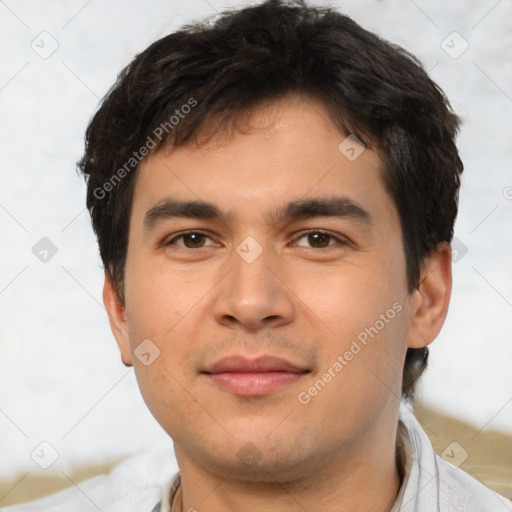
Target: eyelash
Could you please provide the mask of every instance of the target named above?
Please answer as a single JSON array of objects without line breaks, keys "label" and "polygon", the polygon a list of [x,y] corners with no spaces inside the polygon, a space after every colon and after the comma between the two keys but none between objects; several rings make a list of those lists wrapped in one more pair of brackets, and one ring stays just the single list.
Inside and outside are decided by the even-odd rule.
[{"label": "eyelash", "polygon": [[[347,245],[347,240],[341,238],[327,231],[321,230],[313,230],[302,231],[299,236],[295,239],[295,243],[303,238],[308,236],[312,234],[320,234],[331,238],[329,241],[334,240],[335,242],[334,244],[330,244],[325,247],[318,248],[312,247],[307,247],[307,248],[319,251],[328,249],[338,244],[343,245]],[[200,231],[195,231],[194,230],[190,231],[184,232],[172,238],[172,239],[163,243],[167,248],[167,246],[174,245],[176,241],[188,235],[196,234],[212,239],[212,237],[207,234]],[[193,248],[190,248],[183,246],[179,246],[185,249],[191,250],[197,250]],[[201,249],[205,248],[204,246],[202,247],[198,247],[197,249]]]},{"label": "eyelash", "polygon": [[327,231],[321,230],[316,230],[312,229],[314,230],[309,230],[302,232],[296,240],[297,241],[312,234],[320,234],[329,237],[329,242],[334,239],[335,243],[331,244],[329,243],[326,247],[318,248],[312,247],[308,247],[309,249],[320,250],[327,250],[337,245],[347,245],[347,240],[331,233]]}]

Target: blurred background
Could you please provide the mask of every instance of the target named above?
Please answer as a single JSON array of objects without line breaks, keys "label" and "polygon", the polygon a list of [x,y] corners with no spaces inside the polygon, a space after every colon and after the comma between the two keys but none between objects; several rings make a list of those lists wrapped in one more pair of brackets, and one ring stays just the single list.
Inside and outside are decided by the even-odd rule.
[{"label": "blurred background", "polygon": [[[0,0],[0,225],[2,236],[0,261],[0,507],[33,498],[71,484],[65,475],[73,474],[74,482],[110,468],[115,462],[140,451],[172,444],[142,402],[132,370],[122,365],[101,300],[103,272],[85,204],[85,185],[74,169],[82,153],[85,127],[122,67],[149,44],[183,24],[229,8],[257,2],[214,0],[163,1],[122,0],[45,0]],[[461,467],[500,492],[510,494],[512,465],[512,90],[512,2],[508,0],[334,0],[310,3],[334,6],[366,27],[413,52],[449,97],[456,112],[465,120],[458,140],[465,167],[454,245],[454,286],[451,309],[443,331],[431,347],[430,366],[421,384],[419,416],[440,454],[455,441],[462,447]]]}]

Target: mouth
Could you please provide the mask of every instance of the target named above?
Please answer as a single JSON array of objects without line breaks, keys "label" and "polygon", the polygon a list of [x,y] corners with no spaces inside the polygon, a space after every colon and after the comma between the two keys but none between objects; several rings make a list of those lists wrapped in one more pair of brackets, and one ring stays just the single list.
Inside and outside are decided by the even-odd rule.
[{"label": "mouth", "polygon": [[221,389],[236,395],[249,396],[261,396],[270,394],[278,390],[294,384],[312,371],[294,364],[285,359],[272,356],[263,356],[253,359],[238,355],[223,358],[202,372],[212,383]]}]

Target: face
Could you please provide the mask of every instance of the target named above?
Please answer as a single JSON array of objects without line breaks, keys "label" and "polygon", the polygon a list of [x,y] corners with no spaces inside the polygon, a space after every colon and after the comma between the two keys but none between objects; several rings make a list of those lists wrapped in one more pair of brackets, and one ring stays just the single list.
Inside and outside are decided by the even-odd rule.
[{"label": "face", "polygon": [[125,275],[125,304],[118,316],[117,338],[125,363],[134,365],[141,392],[151,412],[174,441],[178,461],[196,463],[224,476],[235,469],[241,479],[292,478],[360,450],[376,431],[392,430],[386,442],[391,442],[398,408],[404,356],[412,335],[416,299],[407,293],[406,270],[398,213],[383,184],[379,154],[367,148],[355,159],[360,147],[347,151],[345,136],[337,131],[320,102],[289,97],[255,112],[248,131],[226,134],[220,132],[204,146],[191,145],[151,155],[141,166],[134,192]]}]

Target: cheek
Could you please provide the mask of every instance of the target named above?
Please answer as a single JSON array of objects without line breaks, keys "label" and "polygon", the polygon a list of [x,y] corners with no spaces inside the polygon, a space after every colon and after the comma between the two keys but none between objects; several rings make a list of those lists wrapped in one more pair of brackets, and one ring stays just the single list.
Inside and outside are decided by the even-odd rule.
[{"label": "cheek", "polygon": [[[141,394],[148,408],[157,420],[169,434],[188,429],[187,421],[193,421],[201,413],[191,395],[187,393],[195,348],[193,339],[198,339],[197,331],[201,312],[200,305],[193,306],[198,300],[196,293],[188,294],[182,289],[189,289],[186,282],[177,284],[165,277],[145,272],[136,279],[133,274],[127,295],[130,299],[127,303],[128,325],[135,372]],[[146,365],[142,356],[139,360],[141,341],[150,339],[156,356],[150,364]],[[179,411],[179,414],[169,414],[169,411]]]},{"label": "cheek", "polygon": [[408,299],[405,277],[405,262],[400,251],[396,251],[395,258],[385,258],[372,257],[328,274],[318,274],[315,279],[302,279],[297,282],[297,294],[314,313],[316,323],[323,333],[318,342],[322,344],[322,360],[317,377],[330,369],[337,377],[331,380],[337,383],[329,386],[336,396],[330,397],[337,401],[346,397],[359,397],[363,402],[379,396],[383,399],[391,393],[400,393],[400,382],[405,354],[408,323]]},{"label": "cheek", "polygon": [[135,367],[136,376],[142,397],[151,413],[166,432],[173,438],[182,432],[188,432],[191,423],[198,424],[204,423],[204,411],[188,390],[187,384],[182,384],[184,380],[175,367],[170,367],[168,363],[164,363],[161,357],[149,367],[139,365]]},{"label": "cheek", "polygon": [[[385,324],[397,323],[393,320],[405,314],[398,315],[396,310],[404,307],[404,303],[407,297],[403,276],[391,265],[387,265],[384,261],[369,261],[358,264],[338,268],[328,272],[324,270],[315,274],[305,273],[295,278],[294,291],[305,307],[305,314],[308,308],[310,316],[316,316],[316,323],[323,324],[335,338],[348,340],[355,336],[366,328],[373,326],[377,321],[381,327],[381,315],[385,315],[384,321],[391,320]],[[398,304],[393,308],[394,303]]]},{"label": "cheek", "polygon": [[181,383],[194,360],[195,341],[200,339],[200,329],[205,319],[207,303],[204,298],[210,286],[207,279],[191,276],[189,272],[171,271],[165,268],[165,263],[154,262],[138,254],[127,261],[125,287],[127,320],[132,351],[136,355],[142,341],[149,339],[155,345],[158,356],[150,366],[146,366],[134,356],[134,365],[142,391],[146,394],[168,393],[168,388],[173,388],[178,383],[171,378],[173,377]]},{"label": "cheek", "polygon": [[323,340],[323,357],[317,374],[313,376],[307,387],[301,390],[302,394],[297,397],[299,403],[306,404],[304,411],[311,415],[324,418],[324,435],[336,437],[342,431],[354,428],[362,429],[371,424],[391,406],[396,408],[401,394],[401,379],[406,348],[405,340],[407,328],[406,307],[397,301],[390,303],[387,297],[381,297],[381,304],[354,299],[349,310],[342,311],[337,319],[330,319],[336,333]]},{"label": "cheek", "polygon": [[199,300],[204,293],[196,279],[192,279],[184,272],[171,272],[163,268],[162,264],[149,257],[144,258],[144,253],[127,259],[125,290],[127,314],[132,336],[136,340],[142,337],[162,340],[168,336],[174,328],[187,314]]}]

